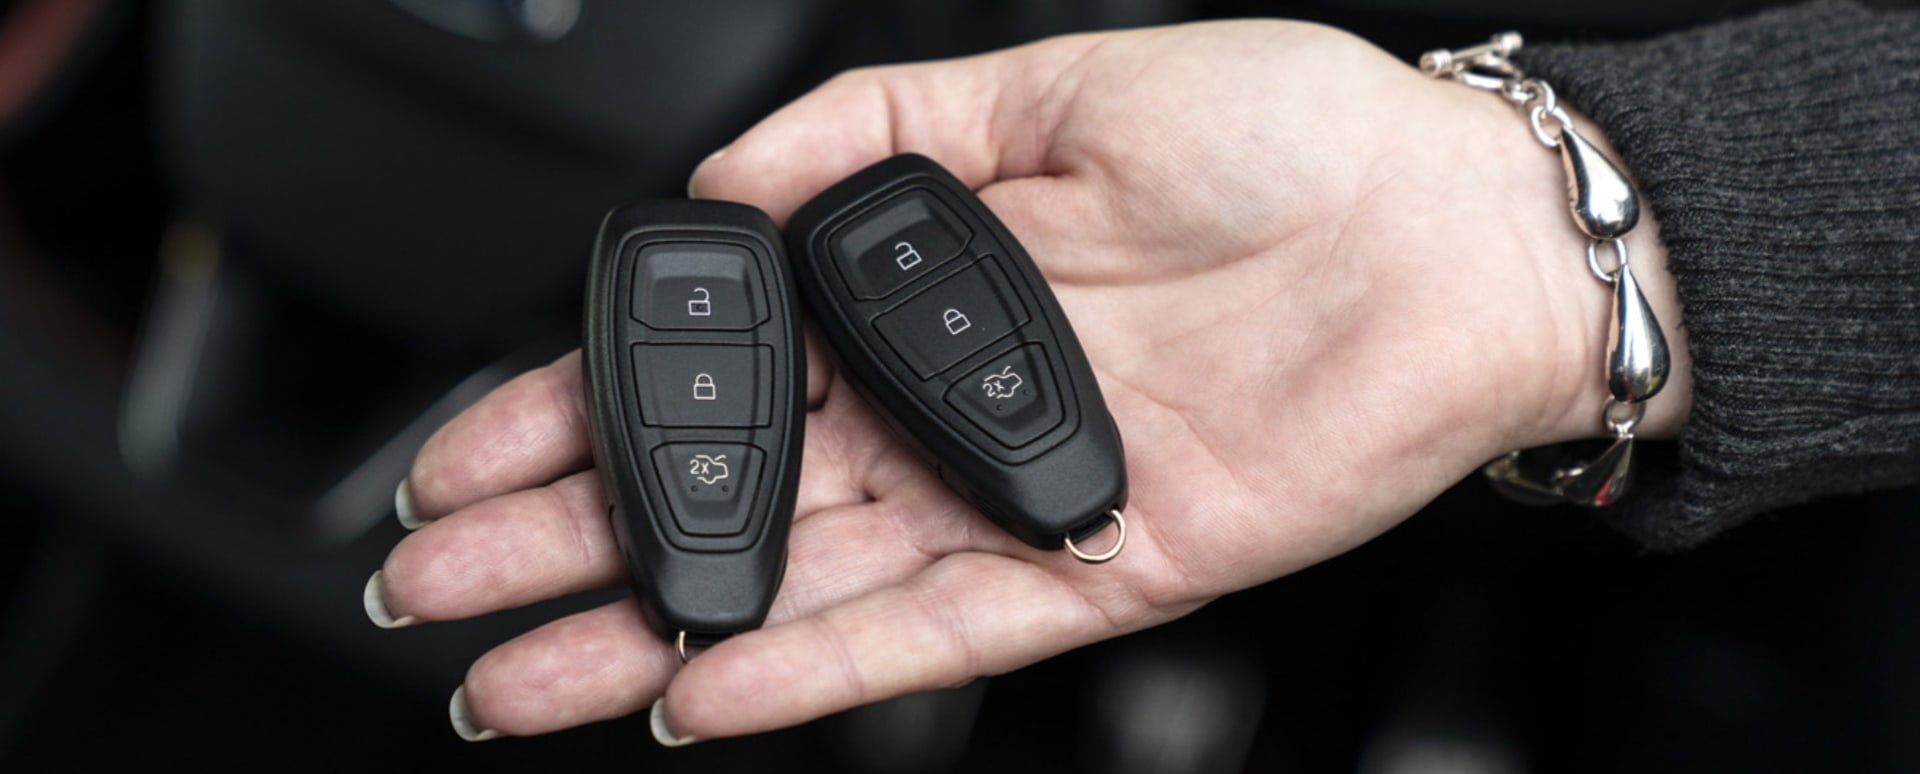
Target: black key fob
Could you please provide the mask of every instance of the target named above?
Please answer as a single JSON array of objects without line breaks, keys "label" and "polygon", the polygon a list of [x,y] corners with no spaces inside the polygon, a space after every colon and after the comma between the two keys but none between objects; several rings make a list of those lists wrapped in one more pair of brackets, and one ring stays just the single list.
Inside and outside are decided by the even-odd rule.
[{"label": "black key fob", "polygon": [[762,624],[782,578],[803,445],[805,351],[779,235],[769,217],[755,208],[734,203],[667,199],[613,209],[602,224],[590,267],[583,334],[585,384],[593,452],[610,498],[610,516],[635,593],[651,627],[684,646],[709,642]]},{"label": "black key fob", "polygon": [[[1044,279],[1020,244],[973,193],[945,169],[926,157],[908,154],[882,161],[831,187],[801,207],[786,230],[798,287],[851,383],[901,437],[963,498],[1022,541],[1046,549],[1067,548],[1088,562],[1110,559],[1124,541],[1127,482],[1121,440],[1078,341]],[[1120,527],[1111,549],[1091,556],[1075,545],[1112,522]]]}]

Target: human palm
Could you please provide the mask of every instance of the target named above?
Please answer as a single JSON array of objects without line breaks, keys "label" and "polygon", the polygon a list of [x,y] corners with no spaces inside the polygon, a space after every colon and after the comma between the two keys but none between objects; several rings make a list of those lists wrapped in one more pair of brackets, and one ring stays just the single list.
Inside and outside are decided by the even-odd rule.
[{"label": "human palm", "polygon": [[[862,703],[1014,669],[1068,649],[1173,619],[1224,593],[1267,581],[1349,549],[1392,526],[1500,450],[1582,434],[1599,359],[1592,324],[1606,312],[1581,263],[1534,254],[1575,254],[1549,155],[1529,147],[1525,125],[1487,96],[1434,84],[1361,41],[1311,25],[1241,22],[1064,38],[973,59],[863,71],[837,79],[766,120],[695,174],[698,195],[757,204],[782,222],[804,199],[854,170],[899,151],[929,154],[973,186],[1036,258],[1082,342],[1127,446],[1129,545],[1116,561],[1095,567],[1018,543],[965,505],[888,433],[817,352],[810,356],[807,438],[786,579],[765,628],[730,638],[681,666],[671,647],[645,628],[631,600],[556,621],[492,650],[471,668],[463,691],[473,728],[528,735],[633,712],[667,695],[655,716],[679,735],[707,738],[778,728]],[[577,354],[514,381],[449,424],[423,449],[410,478],[412,511],[433,522],[400,543],[373,588],[392,615],[443,621],[623,581],[599,482],[587,455]]]}]

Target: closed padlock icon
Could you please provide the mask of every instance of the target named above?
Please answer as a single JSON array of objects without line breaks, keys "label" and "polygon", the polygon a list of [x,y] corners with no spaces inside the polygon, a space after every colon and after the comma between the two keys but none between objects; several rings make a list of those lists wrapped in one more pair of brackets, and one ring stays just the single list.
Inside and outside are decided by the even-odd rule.
[{"label": "closed padlock icon", "polygon": [[689,315],[699,317],[711,316],[712,310],[710,299],[710,293],[705,287],[697,287],[693,290],[695,296],[687,302]]},{"label": "closed padlock icon", "polygon": [[943,320],[950,334],[957,335],[971,327],[971,323],[967,316],[956,309],[948,308],[943,315]]},{"label": "closed padlock icon", "polygon": [[922,257],[909,242],[901,242],[896,244],[895,248],[898,252],[896,256],[896,262],[902,270],[908,270],[922,262]]},{"label": "closed padlock icon", "polygon": [[693,388],[693,399],[707,401],[717,400],[717,385],[709,373],[699,373],[694,377]]}]

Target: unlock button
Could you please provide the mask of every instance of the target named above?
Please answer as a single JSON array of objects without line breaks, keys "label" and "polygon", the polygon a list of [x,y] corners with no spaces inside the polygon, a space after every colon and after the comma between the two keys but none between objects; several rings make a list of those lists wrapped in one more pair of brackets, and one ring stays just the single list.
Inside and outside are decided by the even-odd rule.
[{"label": "unlock button", "polygon": [[914,189],[884,201],[835,234],[830,245],[842,275],[857,298],[881,299],[960,254],[972,235],[947,206],[927,190]]},{"label": "unlock button", "polygon": [[662,330],[748,330],[766,318],[766,311],[754,262],[744,246],[722,243],[672,242],[650,244],[640,249],[633,280],[633,316],[651,328]]}]

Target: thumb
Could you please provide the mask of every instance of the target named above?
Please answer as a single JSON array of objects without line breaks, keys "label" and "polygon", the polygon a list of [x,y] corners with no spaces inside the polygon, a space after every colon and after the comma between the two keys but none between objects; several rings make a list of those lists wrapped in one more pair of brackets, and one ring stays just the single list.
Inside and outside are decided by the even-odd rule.
[{"label": "thumb", "polygon": [[1051,39],[1012,49],[960,59],[852,70],[835,77],[775,113],[702,163],[690,179],[689,195],[742,202],[764,209],[782,226],[799,205],[834,182],[870,164],[899,153],[915,152],[934,158],[974,190],[996,181],[1045,172],[1049,145],[1070,87],[1062,82],[1076,60],[1097,43],[1098,36],[1082,35]]}]

